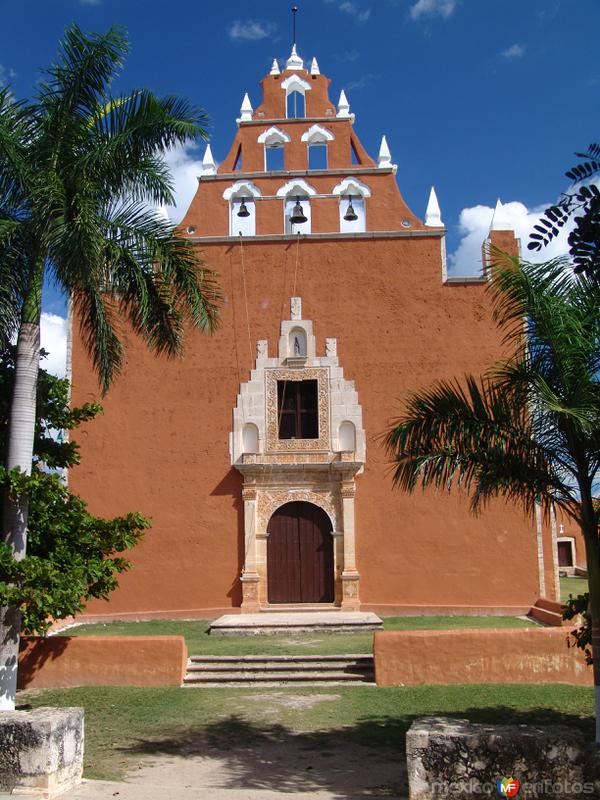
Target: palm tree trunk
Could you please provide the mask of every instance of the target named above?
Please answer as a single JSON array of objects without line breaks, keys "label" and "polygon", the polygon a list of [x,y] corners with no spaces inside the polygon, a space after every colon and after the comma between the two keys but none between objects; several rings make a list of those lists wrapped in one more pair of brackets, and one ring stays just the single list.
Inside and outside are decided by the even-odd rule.
[{"label": "palm tree trunk", "polygon": [[591,611],[592,629],[592,645],[596,727],[595,741],[600,745],[600,553],[598,537],[598,525],[593,508],[593,503],[590,496],[590,501],[586,502],[582,498],[582,506],[583,518],[581,526],[585,539],[589,589],[589,606]]},{"label": "palm tree trunk", "polygon": [[[8,451],[6,465],[8,469],[18,468],[26,474],[31,474],[35,425],[37,384],[39,367],[40,331],[38,312],[38,323],[23,322],[19,332],[15,365],[15,382],[9,424]],[[20,615],[16,609],[2,608],[0,612],[0,710],[13,710],[15,705],[20,624]],[[28,501],[23,495],[13,499],[7,495],[4,502],[3,532],[5,541],[11,548],[16,559],[21,560],[26,554]]]}]

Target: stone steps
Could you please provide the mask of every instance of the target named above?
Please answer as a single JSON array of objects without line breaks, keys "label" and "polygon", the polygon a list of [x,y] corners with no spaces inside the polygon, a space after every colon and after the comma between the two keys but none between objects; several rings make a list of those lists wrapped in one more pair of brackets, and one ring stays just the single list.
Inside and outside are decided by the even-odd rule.
[{"label": "stone steps", "polygon": [[284,612],[280,611],[276,612],[270,611],[254,614],[227,614],[213,621],[210,626],[210,635],[251,636],[284,633],[357,633],[374,631],[383,628],[383,621],[376,615],[369,612],[346,612],[340,609],[315,611],[308,606],[304,611]]},{"label": "stone steps", "polygon": [[347,683],[372,683],[374,679],[372,655],[349,655],[303,656],[297,655],[267,656],[190,656],[183,686],[210,686],[227,685],[250,686],[258,684],[263,685],[321,685]]},{"label": "stone steps", "polygon": [[539,598],[530,610],[528,615],[535,620],[544,624],[558,627],[563,625],[562,612],[562,607],[560,603],[543,598]]}]

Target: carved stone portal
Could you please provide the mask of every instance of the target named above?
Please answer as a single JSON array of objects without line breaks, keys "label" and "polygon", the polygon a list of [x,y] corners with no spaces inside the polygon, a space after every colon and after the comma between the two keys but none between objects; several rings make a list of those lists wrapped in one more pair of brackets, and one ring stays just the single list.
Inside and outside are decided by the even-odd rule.
[{"label": "carved stone portal", "polygon": [[[345,379],[338,360],[335,340],[327,339],[326,356],[317,356],[311,321],[301,319],[301,299],[292,298],[290,319],[282,322],[277,357],[269,358],[266,340],[258,342],[256,364],[249,381],[241,385],[233,415],[233,430],[230,436],[231,463],[245,476],[243,489],[245,542],[244,565],[242,573],[242,612],[279,608],[268,604],[267,540],[269,519],[277,509],[289,502],[304,501],[322,508],[330,519],[334,544],[334,569],[335,605],[348,610],[360,610],[359,577],[355,560],[356,546],[354,503],[356,476],[362,472],[365,460],[365,434],[362,424],[362,411],[353,382]],[[304,381],[317,381],[318,435],[312,438],[280,438],[280,410],[278,406],[278,382]],[[298,355],[298,342],[302,342],[303,355]]]}]

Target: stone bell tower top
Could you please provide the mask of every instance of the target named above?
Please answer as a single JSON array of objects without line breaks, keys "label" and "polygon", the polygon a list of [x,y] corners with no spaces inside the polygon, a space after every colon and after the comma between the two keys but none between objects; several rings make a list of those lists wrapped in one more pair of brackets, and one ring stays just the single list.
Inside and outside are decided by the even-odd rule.
[{"label": "stone bell tower top", "polygon": [[388,234],[399,236],[442,236],[445,232],[438,207],[436,215],[429,209],[425,223],[416,216],[403,199],[396,182],[397,168],[384,135],[376,160],[368,154],[356,134],[349,98],[342,86],[336,105],[329,96],[330,81],[321,71],[316,58],[306,62],[294,43],[284,64],[274,60],[268,74],[260,81],[263,99],[255,106],[249,93],[244,94],[237,119],[237,132],[229,152],[217,167],[213,155],[219,148],[207,146],[197,193],[182,223],[183,231],[194,240],[236,237],[334,236]]}]

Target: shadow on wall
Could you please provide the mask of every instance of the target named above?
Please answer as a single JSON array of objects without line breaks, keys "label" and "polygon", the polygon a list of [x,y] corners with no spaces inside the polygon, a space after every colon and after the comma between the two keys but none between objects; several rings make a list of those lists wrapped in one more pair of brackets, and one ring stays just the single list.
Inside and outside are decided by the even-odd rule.
[{"label": "shadow on wall", "polygon": [[[243,477],[233,466],[223,479],[211,492],[211,496],[232,496],[232,506],[237,514],[236,544],[237,548],[237,569],[235,574],[232,578],[231,585],[226,595],[230,598],[232,607],[240,607],[242,600],[242,588],[240,577],[244,565],[245,555],[244,513],[242,494]],[[229,536],[229,531],[225,531],[224,535]]]},{"label": "shadow on wall", "polygon": [[[20,655],[18,675],[18,688],[22,689],[32,682],[35,675],[44,665],[49,660],[54,661],[62,655],[68,644],[67,637],[36,638],[21,637],[20,644]],[[26,658],[22,657],[26,650]]]}]

